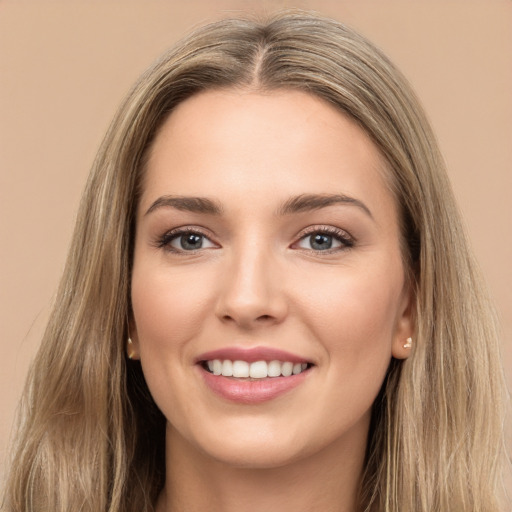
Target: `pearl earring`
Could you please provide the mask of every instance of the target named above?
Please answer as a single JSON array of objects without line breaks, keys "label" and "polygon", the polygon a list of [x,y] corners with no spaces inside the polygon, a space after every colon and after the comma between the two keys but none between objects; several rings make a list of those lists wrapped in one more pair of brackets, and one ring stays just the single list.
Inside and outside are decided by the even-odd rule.
[{"label": "pearl earring", "polygon": [[133,343],[130,337],[128,337],[127,348],[127,355],[130,360],[131,360],[134,358],[135,354],[135,352],[133,348]]},{"label": "pearl earring", "polygon": [[406,343],[406,344],[403,345],[404,348],[411,348],[412,346],[412,339],[411,337],[407,338]]}]

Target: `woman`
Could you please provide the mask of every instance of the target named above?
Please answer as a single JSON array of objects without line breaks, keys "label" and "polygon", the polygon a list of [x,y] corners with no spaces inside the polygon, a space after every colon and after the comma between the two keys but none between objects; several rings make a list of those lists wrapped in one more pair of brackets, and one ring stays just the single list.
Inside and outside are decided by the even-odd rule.
[{"label": "woman", "polygon": [[261,24],[240,20],[225,20],[197,31],[162,58],[137,83],[114,120],[97,157],[83,199],[69,258],[54,310],[33,369],[25,399],[25,414],[8,489],[7,510],[150,510],[165,511],[259,509],[343,511],[497,511],[502,441],[503,388],[494,321],[469,251],[435,140],[419,105],[404,78],[380,52],[358,34],[335,22],[304,13],[285,14]]}]

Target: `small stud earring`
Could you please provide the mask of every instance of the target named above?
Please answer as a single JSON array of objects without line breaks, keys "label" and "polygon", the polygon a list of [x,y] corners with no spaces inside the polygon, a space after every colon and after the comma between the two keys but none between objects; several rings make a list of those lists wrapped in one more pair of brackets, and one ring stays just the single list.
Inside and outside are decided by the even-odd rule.
[{"label": "small stud earring", "polygon": [[407,338],[406,343],[406,344],[403,345],[404,348],[411,348],[412,346],[412,339],[411,337]]},{"label": "small stud earring", "polygon": [[130,360],[132,360],[135,355],[135,351],[133,349],[133,343],[130,337],[128,337],[127,355]]}]

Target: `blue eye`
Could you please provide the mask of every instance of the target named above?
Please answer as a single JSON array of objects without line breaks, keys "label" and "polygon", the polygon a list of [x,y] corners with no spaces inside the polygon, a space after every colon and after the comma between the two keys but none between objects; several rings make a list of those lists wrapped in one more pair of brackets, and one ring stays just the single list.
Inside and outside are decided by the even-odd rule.
[{"label": "blue eye", "polygon": [[318,229],[302,237],[297,243],[297,247],[317,252],[328,251],[352,247],[354,243],[353,239],[344,231],[333,228],[329,229]]},{"label": "blue eye", "polygon": [[342,245],[338,241],[334,240],[332,235],[328,235],[319,233],[309,236],[309,243],[312,249],[317,250],[327,250],[332,248],[334,244]]},{"label": "blue eye", "polygon": [[202,249],[216,247],[216,245],[203,234],[195,231],[185,230],[187,231],[180,230],[182,231],[176,231],[165,234],[158,242],[158,246],[174,252],[193,252]]},{"label": "blue eye", "polygon": [[185,234],[182,234],[178,236],[171,241],[170,245],[175,248],[188,251],[195,250],[202,248],[203,244],[204,237],[195,233],[189,233]]}]

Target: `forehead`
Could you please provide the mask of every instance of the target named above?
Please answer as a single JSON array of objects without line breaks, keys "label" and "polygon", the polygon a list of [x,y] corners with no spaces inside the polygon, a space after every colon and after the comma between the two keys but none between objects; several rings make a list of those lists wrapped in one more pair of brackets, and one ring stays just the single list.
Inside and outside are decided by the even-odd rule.
[{"label": "forehead", "polygon": [[266,93],[234,90],[215,90],[198,94],[179,104],[160,129],[149,152],[141,202],[142,208],[161,194],[170,194],[231,197],[244,196],[248,198],[265,196],[269,201],[279,196],[309,193],[340,193],[363,197],[375,204],[384,204],[394,210],[394,203],[388,185],[388,171],[384,158],[364,131],[351,119],[323,100],[304,92],[283,90]]}]

